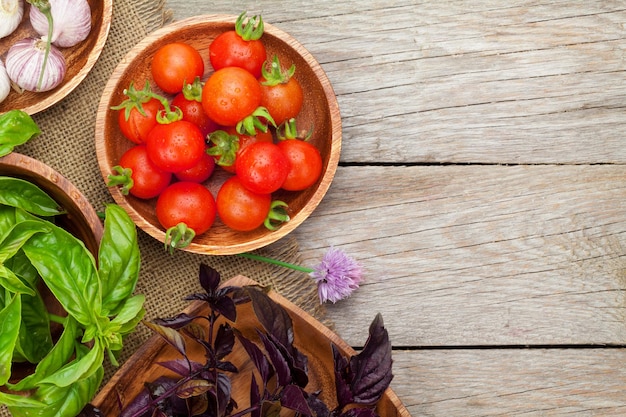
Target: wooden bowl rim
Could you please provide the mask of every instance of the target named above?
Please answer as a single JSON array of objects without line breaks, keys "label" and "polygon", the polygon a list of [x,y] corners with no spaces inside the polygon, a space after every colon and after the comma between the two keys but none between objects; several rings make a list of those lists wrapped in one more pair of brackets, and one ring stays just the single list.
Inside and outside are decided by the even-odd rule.
[{"label": "wooden bowl rim", "polygon": [[[232,255],[261,248],[275,242],[297,228],[314,210],[319,204],[328,190],[334,178],[339,162],[342,138],[341,118],[338,103],[332,86],[325,72],[319,63],[305,47],[289,34],[264,21],[264,31],[281,40],[296,51],[308,64],[320,83],[328,105],[331,141],[327,168],[319,185],[307,203],[291,219],[276,230],[247,241],[227,245],[229,246],[201,244],[194,242],[182,250],[195,253],[209,255]],[[105,182],[112,166],[107,154],[103,126],[109,107],[109,95],[105,92],[113,90],[126,71],[132,64],[135,57],[152,45],[159,42],[160,38],[180,29],[188,30],[214,23],[234,23],[238,16],[223,14],[210,14],[190,17],[170,24],[154,31],[140,41],[128,52],[115,69],[106,84],[98,106],[95,137],[98,162]],[[116,203],[123,207],[139,228],[160,242],[165,241],[165,231],[148,222],[126,199],[117,187],[107,187]]]},{"label": "wooden bowl rim", "polygon": [[[91,404],[98,408],[108,399],[116,395],[116,385],[133,370],[134,363],[143,357],[148,357],[151,363],[164,348],[168,347],[167,343],[158,335],[152,335],[125,362],[97,394]],[[305,326],[312,329],[300,329],[300,331],[313,329],[329,342],[335,344],[344,355],[356,355],[356,351],[335,333],[304,310],[284,297],[274,290],[270,290],[269,296],[286,310],[292,318],[297,317],[303,321]],[[394,408],[398,417],[412,417],[406,407],[391,388],[387,388],[383,395]],[[235,286],[239,287],[258,284],[257,282],[243,275],[238,275],[222,283],[221,286]],[[193,301],[183,312],[192,315],[207,307],[203,301]],[[298,331],[294,322],[294,332]]]},{"label": "wooden bowl rim", "polygon": [[[94,208],[82,192],[70,181],[60,173],[53,168],[41,161],[23,154],[13,152],[0,158],[0,167],[4,166],[8,166],[31,173],[37,177],[41,177],[48,181],[48,187],[36,184],[46,192],[45,188],[55,189],[71,198],[75,206],[80,209],[81,214],[94,236],[95,243],[99,246],[103,233],[103,225]],[[12,176],[9,174],[0,174],[1,175]],[[16,177],[23,178],[17,174]]]},{"label": "wooden bowl rim", "polygon": [[[30,115],[38,113],[52,106],[64,98],[69,94],[82,82],[92,69],[100,56],[109,34],[112,19],[113,9],[113,0],[97,0],[103,2],[102,16],[100,20],[102,23],[98,29],[96,41],[93,48],[91,49],[83,66],[75,76],[64,82],[59,86],[49,95],[42,100],[37,101],[21,109]],[[28,18],[25,12],[24,18]],[[88,35],[93,37],[93,34]]]}]

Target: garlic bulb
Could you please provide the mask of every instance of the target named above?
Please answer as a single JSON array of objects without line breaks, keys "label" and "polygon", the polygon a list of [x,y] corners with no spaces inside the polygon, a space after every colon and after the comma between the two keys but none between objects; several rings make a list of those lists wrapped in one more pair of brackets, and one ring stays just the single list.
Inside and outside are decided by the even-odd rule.
[{"label": "garlic bulb", "polygon": [[0,59],[0,102],[4,101],[9,94],[11,90],[10,79],[7,73],[4,63]]},{"label": "garlic bulb", "polygon": [[[87,0],[50,0],[51,11],[53,22],[53,30],[51,42],[58,47],[70,47],[75,45],[87,38],[91,30],[91,9]],[[42,36],[48,36],[48,22],[46,16],[36,7],[30,7],[30,19],[32,27]]]},{"label": "garlic bulb", "polygon": [[6,57],[6,70],[11,80],[21,88],[28,91],[38,92],[51,90],[57,86],[62,82],[66,72],[66,64],[65,59],[60,51],[52,45],[46,60],[46,41],[40,39],[26,38],[15,43],[9,50]]},{"label": "garlic bulb", "polygon": [[0,0],[0,39],[7,36],[14,32],[21,22],[24,12],[24,7],[23,0]]}]

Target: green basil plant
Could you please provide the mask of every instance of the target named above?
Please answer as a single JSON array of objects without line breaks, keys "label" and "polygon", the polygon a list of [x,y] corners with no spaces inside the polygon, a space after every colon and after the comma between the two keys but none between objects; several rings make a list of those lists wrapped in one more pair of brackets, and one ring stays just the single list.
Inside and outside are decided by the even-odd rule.
[{"label": "green basil plant", "polygon": [[28,114],[22,110],[14,109],[0,115],[0,157],[4,156],[12,152],[15,146],[21,145],[40,134],[41,132],[38,126]]},{"label": "green basil plant", "polygon": [[[55,216],[63,213],[56,202],[37,186],[22,179],[0,176],[0,388],[0,404],[6,405],[14,416],[76,416],[95,394],[103,378],[103,365],[106,355],[113,364],[117,364],[116,356],[122,348],[124,336],[133,331],[144,315],[144,295],[133,295],[141,265],[135,225],[123,209],[112,204],[105,207],[104,232],[96,259],[82,241],[55,224]],[[43,282],[66,312],[66,317],[50,314],[39,290]],[[33,373],[16,382],[11,378],[12,366],[19,361],[35,364]],[[57,323],[63,325],[59,337],[53,337],[50,329]]]}]

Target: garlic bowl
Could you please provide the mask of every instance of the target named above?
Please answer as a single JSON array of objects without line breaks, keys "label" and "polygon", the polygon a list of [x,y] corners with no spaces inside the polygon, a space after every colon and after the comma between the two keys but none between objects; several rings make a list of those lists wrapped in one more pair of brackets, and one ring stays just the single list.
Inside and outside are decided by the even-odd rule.
[{"label": "garlic bowl", "polygon": [[[95,64],[101,53],[109,33],[113,8],[113,0],[87,0],[91,10],[90,23],[90,30],[89,35],[86,39],[71,47],[58,47],[59,51],[64,57],[67,67],[62,81],[55,87],[47,91],[35,92],[25,91],[20,93],[12,89],[9,94],[0,104],[0,113],[15,109],[20,109],[31,115],[46,109],[61,100],[80,84]],[[4,62],[11,46],[24,39],[31,38],[41,38],[30,22],[30,10],[32,6],[24,1],[24,12],[21,22],[15,31],[0,40],[0,58]]]},{"label": "garlic bowl", "polygon": [[[308,140],[319,149],[322,157],[322,175],[314,185],[303,191],[294,192],[280,191],[272,195],[272,200],[281,200],[287,203],[290,220],[280,226],[277,230],[271,231],[262,226],[250,232],[239,232],[228,228],[218,218],[208,231],[196,237],[184,250],[196,253],[214,255],[236,254],[260,248],[276,241],[291,232],[309,216],[322,200],[334,177],[339,160],[341,144],[341,119],[335,94],[325,73],[313,56],[293,37],[264,21],[265,30],[262,39],[266,47],[268,58],[276,54],[284,65],[294,63],[296,68],[295,75],[305,91],[303,108],[297,118],[299,126],[305,129],[313,127],[313,136]],[[213,39],[223,32],[233,29],[237,16],[221,15],[207,15],[194,17],[171,24],[154,32],[142,40],[131,50],[114,71],[105,88],[98,109],[95,133],[97,159],[106,184],[114,166],[118,165],[121,156],[134,145],[122,135],[117,122],[118,112],[110,109],[125,100],[124,90],[132,84],[141,87],[149,80],[153,90],[166,97],[172,98],[157,87],[151,78],[150,61],[160,46],[176,41],[184,42],[196,48],[201,54],[205,62],[205,80],[213,70],[209,60],[208,48]],[[166,240],[166,231],[159,224],[155,211],[155,200],[142,200],[129,195],[125,196],[118,187],[109,187],[110,194],[143,231],[162,242]],[[204,184],[216,195],[218,187],[227,177],[223,170],[217,170]]]}]

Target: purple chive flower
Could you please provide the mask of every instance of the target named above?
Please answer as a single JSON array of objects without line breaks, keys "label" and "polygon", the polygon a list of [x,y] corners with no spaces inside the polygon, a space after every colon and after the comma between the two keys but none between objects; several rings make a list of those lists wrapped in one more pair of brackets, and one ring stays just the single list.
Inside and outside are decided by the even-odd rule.
[{"label": "purple chive flower", "polygon": [[318,284],[318,293],[321,304],[327,301],[335,303],[350,296],[352,292],[358,288],[362,280],[362,268],[357,262],[342,251],[331,247],[325,254],[320,264],[316,266],[310,275]]},{"label": "purple chive flower", "polygon": [[314,268],[310,268],[285,262],[259,255],[248,253],[241,253],[239,256],[269,263],[308,273],[317,282],[320,304],[329,301],[335,303],[350,296],[353,291],[357,289],[362,281],[362,268],[355,260],[342,251],[331,247],[324,255],[320,264]]}]

